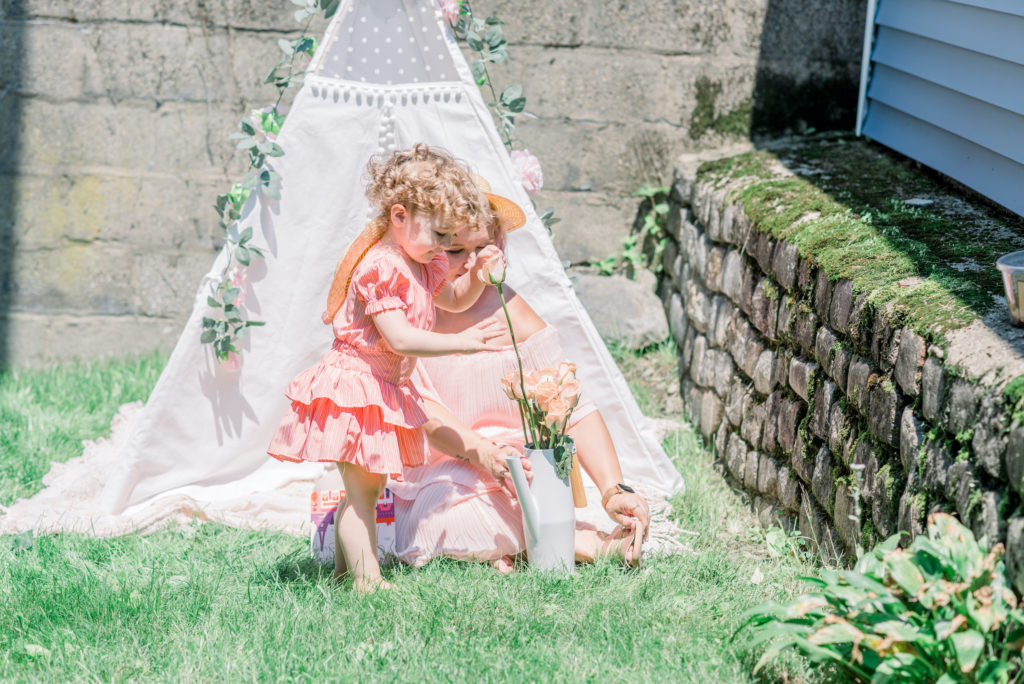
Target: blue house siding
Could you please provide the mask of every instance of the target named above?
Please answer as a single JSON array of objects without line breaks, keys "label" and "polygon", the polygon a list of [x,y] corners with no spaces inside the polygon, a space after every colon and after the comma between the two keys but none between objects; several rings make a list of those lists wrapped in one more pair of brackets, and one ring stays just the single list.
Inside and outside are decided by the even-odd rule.
[{"label": "blue house siding", "polygon": [[862,133],[959,181],[1017,213],[1024,215],[1024,3],[1017,0],[879,0],[875,21],[874,41]]}]

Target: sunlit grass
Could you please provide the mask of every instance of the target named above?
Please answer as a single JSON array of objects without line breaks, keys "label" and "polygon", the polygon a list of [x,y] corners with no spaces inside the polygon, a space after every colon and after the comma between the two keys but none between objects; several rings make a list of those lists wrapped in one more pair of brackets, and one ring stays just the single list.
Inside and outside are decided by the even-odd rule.
[{"label": "sunlit grass", "polygon": [[[687,425],[664,442],[687,482],[686,492],[673,501],[687,551],[646,560],[640,571],[626,571],[611,562],[580,568],[570,578],[525,571],[502,577],[485,566],[440,560],[418,570],[392,566],[385,571],[397,589],[364,598],[331,582],[328,572],[308,560],[308,540],[280,534],[236,530],[211,523],[172,527],[151,535],[103,539],[72,535],[0,537],[0,680],[258,680],[541,681],[554,680],[744,682],[759,654],[731,638],[743,611],[762,600],[790,595],[808,567],[796,544],[772,556],[750,512],[714,471],[710,456]],[[75,440],[100,436],[120,402],[145,397],[162,364],[155,359],[20,372],[0,378],[0,430],[19,429],[0,456],[6,499],[38,490],[47,462],[31,445],[43,445],[55,460],[76,455]],[[803,662],[790,658],[768,673],[768,680],[811,681]],[[643,359],[657,367],[674,362],[666,349],[656,349],[625,364],[629,375],[642,371]],[[34,457],[31,470],[11,462]]]}]

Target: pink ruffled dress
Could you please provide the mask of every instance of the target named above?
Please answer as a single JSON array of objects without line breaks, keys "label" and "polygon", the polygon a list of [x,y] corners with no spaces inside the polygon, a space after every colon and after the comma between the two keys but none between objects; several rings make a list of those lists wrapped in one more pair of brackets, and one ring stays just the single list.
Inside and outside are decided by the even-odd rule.
[{"label": "pink ruffled dress", "polygon": [[316,365],[298,374],[284,392],[292,403],[268,447],[268,454],[282,461],[318,461],[354,463],[369,472],[397,476],[406,467],[423,465],[428,449],[423,425],[427,422],[420,394],[409,380],[418,360],[391,352],[370,317],[388,310],[403,310],[410,325],[427,331],[434,326],[435,314],[433,299],[443,286],[448,268],[447,256],[442,253],[425,265],[409,261],[399,247],[380,243],[370,250],[354,271],[346,300],[334,321],[335,341],[331,350]]}]

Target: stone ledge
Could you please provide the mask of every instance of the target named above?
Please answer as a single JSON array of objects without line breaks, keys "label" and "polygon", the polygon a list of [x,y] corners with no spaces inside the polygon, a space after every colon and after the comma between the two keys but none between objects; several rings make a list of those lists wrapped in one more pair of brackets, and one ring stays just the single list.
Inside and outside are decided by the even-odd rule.
[{"label": "stone ledge", "polygon": [[[1024,415],[1014,415],[1024,401],[1024,379],[1010,382],[1024,367],[1018,332],[995,326],[996,307],[957,328],[921,325],[929,320],[907,309],[914,300],[899,297],[889,300],[863,288],[863,272],[838,269],[837,252],[820,261],[791,225],[789,232],[764,228],[763,197],[755,196],[761,178],[745,179],[704,167],[679,177],[673,189],[668,233],[659,291],[668,309],[670,329],[680,349],[681,387],[685,410],[719,452],[727,476],[750,494],[758,511],[793,522],[829,556],[852,556],[858,549],[900,531],[911,537],[922,532],[926,514],[939,509],[957,513],[980,538],[1007,541],[1008,514],[1018,506],[1024,485]],[[771,193],[797,177],[781,163],[786,152],[755,153],[770,170],[771,183],[760,188]],[[980,339],[1003,349],[1002,360],[975,350],[984,362],[972,362],[968,351]],[[710,164],[713,169],[729,169],[750,154]],[[863,217],[848,208],[839,221],[863,222]],[[780,214],[787,211],[785,195],[774,194]],[[850,520],[859,498],[861,518]],[[814,221],[799,213],[792,223]],[[864,251],[852,243],[850,252],[862,256]],[[984,326],[988,339],[975,326]]]}]

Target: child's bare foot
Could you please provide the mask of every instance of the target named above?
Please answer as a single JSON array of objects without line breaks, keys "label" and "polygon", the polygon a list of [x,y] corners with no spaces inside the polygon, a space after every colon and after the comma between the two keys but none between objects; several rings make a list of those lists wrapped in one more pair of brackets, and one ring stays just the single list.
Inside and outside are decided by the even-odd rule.
[{"label": "child's bare foot", "polygon": [[379,590],[386,590],[393,589],[394,585],[386,581],[380,577],[372,578],[364,577],[362,578],[354,578],[352,581],[352,589],[357,592],[363,594],[368,594],[373,593]]},{"label": "child's bare foot", "polygon": [[512,556],[504,556],[491,562],[492,567],[501,574],[510,574],[514,568],[514,560]]}]

